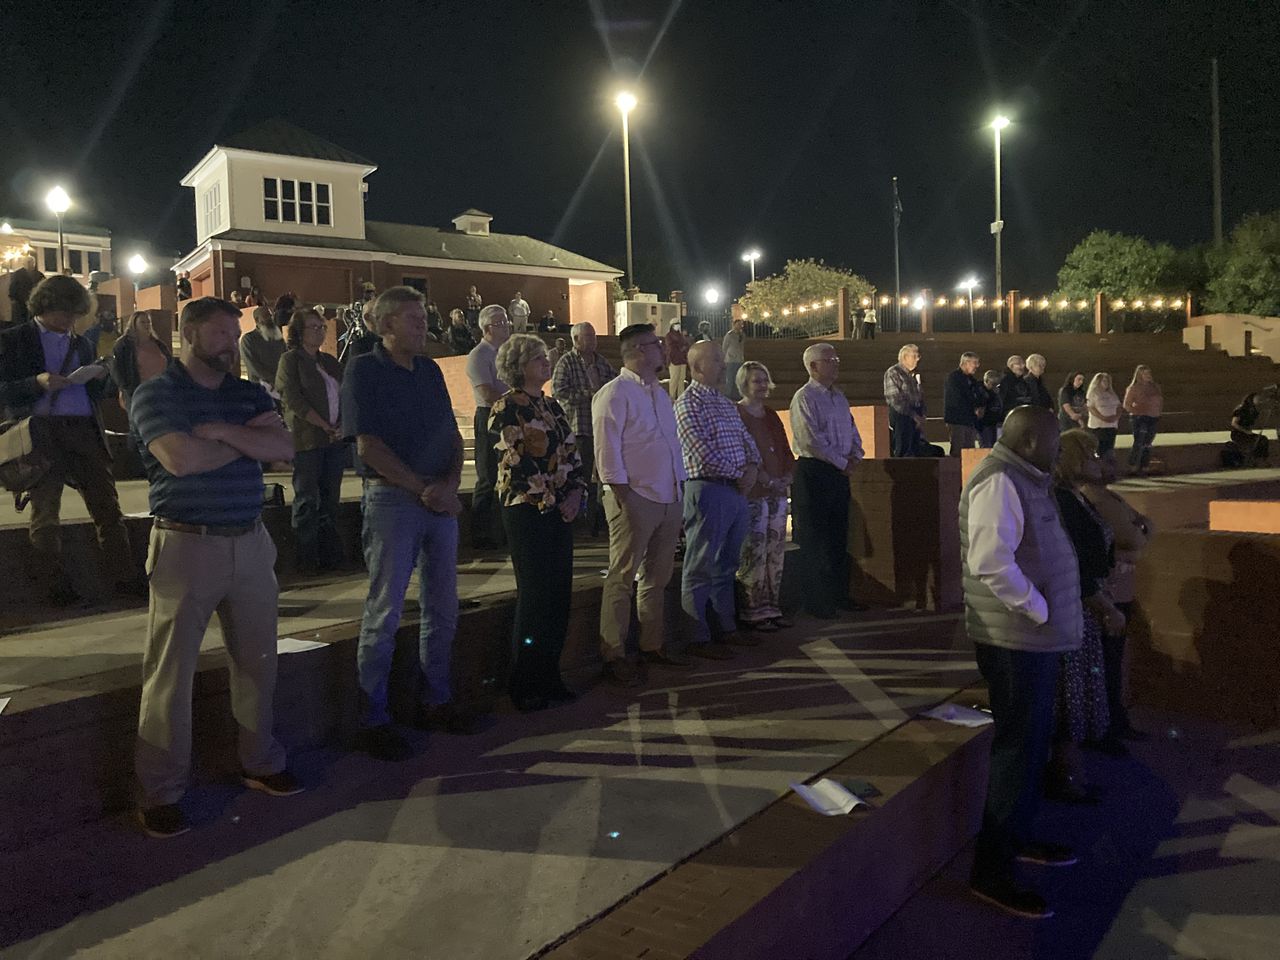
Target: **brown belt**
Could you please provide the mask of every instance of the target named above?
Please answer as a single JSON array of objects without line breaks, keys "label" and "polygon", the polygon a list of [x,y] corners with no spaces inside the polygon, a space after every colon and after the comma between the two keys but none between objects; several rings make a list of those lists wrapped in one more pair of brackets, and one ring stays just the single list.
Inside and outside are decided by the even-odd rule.
[{"label": "brown belt", "polygon": [[239,526],[224,526],[188,524],[161,518],[155,518],[152,525],[156,528],[205,536],[232,537],[241,536],[252,532],[257,528],[257,523]]}]

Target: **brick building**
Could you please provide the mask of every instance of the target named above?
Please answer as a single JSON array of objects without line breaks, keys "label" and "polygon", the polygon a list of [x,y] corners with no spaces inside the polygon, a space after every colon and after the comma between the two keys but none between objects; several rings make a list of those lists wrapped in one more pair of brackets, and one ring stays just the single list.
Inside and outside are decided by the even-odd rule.
[{"label": "brick building", "polygon": [[174,271],[190,271],[194,295],[228,296],[235,289],[256,285],[269,298],[289,290],[305,301],[339,305],[357,299],[366,280],[380,290],[399,283],[425,288],[444,314],[463,303],[468,287],[475,284],[486,303],[506,304],[519,289],[537,318],[551,308],[562,322],[588,321],[607,333],[610,315],[608,286],[622,271],[531,237],[491,232],[492,216],[472,208],[454,218],[452,229],[365,220],[364,199],[375,163],[278,119],[266,122],[214,145],[181,182],[195,191],[197,246],[173,266]]}]

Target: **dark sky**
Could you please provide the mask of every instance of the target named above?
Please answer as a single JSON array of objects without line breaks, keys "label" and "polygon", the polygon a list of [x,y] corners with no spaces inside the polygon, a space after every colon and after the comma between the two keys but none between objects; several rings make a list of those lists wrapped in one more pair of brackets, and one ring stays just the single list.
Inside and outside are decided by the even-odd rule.
[{"label": "dark sky", "polygon": [[949,287],[969,270],[992,282],[992,146],[985,124],[999,106],[1015,119],[1005,138],[1005,286],[1044,292],[1069,248],[1094,227],[1136,233],[1184,246],[1211,236],[1208,58],[1220,57],[1227,226],[1249,211],[1280,208],[1280,8],[1279,0],[971,2],[740,0],[431,3],[399,0],[341,4],[283,0],[196,4],[149,0],[25,3],[0,0],[4,72],[0,90],[0,210],[14,216],[39,215],[32,203],[57,179],[79,203],[72,216],[185,252],[194,242],[193,199],[177,182],[215,140],[268,117],[282,117],[379,163],[369,182],[369,218],[444,226],[466,206],[494,213],[494,230],[533,235],[620,266],[624,263],[620,126],[612,94],[632,80],[642,100],[631,121],[637,275],[645,289],[694,288],[716,279],[738,290],[747,273],[738,256],[750,244],[763,249],[762,274],[778,269],[787,258],[814,257],[855,269],[886,289],[892,286],[891,176],[901,182],[903,287]]}]

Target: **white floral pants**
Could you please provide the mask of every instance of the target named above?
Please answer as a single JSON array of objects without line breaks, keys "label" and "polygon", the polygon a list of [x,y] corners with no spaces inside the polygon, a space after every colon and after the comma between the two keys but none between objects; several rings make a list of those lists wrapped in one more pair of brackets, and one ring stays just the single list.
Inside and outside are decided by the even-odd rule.
[{"label": "white floral pants", "polygon": [[740,563],[737,574],[738,616],[741,621],[749,623],[772,619],[781,616],[779,605],[786,537],[788,501],[784,495],[748,500],[748,532],[743,544]]}]

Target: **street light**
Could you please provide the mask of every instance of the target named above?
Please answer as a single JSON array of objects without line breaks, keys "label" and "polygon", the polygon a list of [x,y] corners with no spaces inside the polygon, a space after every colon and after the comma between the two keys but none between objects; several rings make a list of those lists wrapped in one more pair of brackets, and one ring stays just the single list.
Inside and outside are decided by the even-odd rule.
[{"label": "street light", "polygon": [[629,287],[636,287],[633,264],[633,249],[629,149],[629,113],[637,106],[637,100],[634,94],[623,90],[615,97],[615,103],[622,115],[623,158],[624,162],[624,192],[627,271]]},{"label": "street light", "polygon": [[962,288],[967,290],[967,295],[970,325],[970,332],[973,333],[975,328],[974,317],[973,290],[979,283],[978,279],[971,275],[959,283],[957,287],[958,289]]},{"label": "street light", "polygon": [[71,202],[69,195],[61,186],[55,186],[47,194],[45,200],[47,207],[56,215],[58,227],[58,274],[62,273],[64,269],[64,246],[62,222],[62,216],[69,209]]},{"label": "street light", "polygon": [[721,298],[721,292],[717,286],[707,286],[703,291],[703,296],[704,300],[708,305],[713,306],[717,304]]},{"label": "street light", "polygon": [[990,124],[994,137],[994,165],[995,203],[994,220],[991,226],[991,231],[995,238],[995,292],[997,301],[1003,298],[1002,278],[1002,255],[1001,242],[1004,223],[1001,217],[1001,132],[1011,124],[1007,116],[997,115]]},{"label": "street light", "polygon": [[757,260],[761,258],[762,254],[758,249],[754,248],[744,253],[743,252],[741,259],[750,264],[751,278],[751,283],[754,284],[755,280],[755,265]]},{"label": "street light", "polygon": [[146,273],[149,268],[149,264],[141,254],[136,253],[129,258],[127,265],[128,269],[133,276],[133,281],[136,292],[139,284],[139,279],[142,274]]}]

